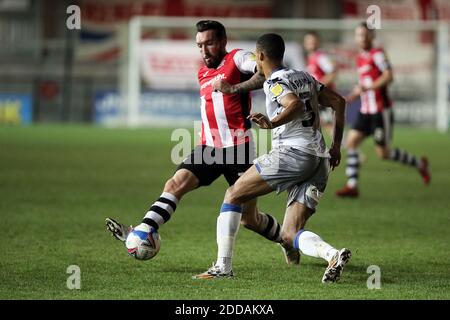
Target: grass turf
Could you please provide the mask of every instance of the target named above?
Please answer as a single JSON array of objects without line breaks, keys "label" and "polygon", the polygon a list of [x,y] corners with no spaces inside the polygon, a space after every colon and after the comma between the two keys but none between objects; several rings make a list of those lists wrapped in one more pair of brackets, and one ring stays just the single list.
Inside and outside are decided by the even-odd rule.
[{"label": "grass turf", "polygon": [[[122,244],[112,238],[104,227],[104,217],[111,216],[130,224],[138,223],[151,203],[159,196],[166,179],[171,176],[176,166],[170,162],[170,151],[177,142],[171,142],[169,129],[115,130],[81,126],[38,126],[22,127],[0,126],[0,219],[2,227],[0,234],[0,299],[450,299],[450,203],[449,198],[450,176],[450,136],[430,130],[396,128],[394,144],[419,155],[429,155],[433,174],[431,186],[425,187],[416,171],[401,165],[380,161],[375,157],[372,142],[368,140],[362,147],[367,157],[360,174],[362,198],[355,200],[337,199],[333,194],[345,181],[345,162],[331,175],[327,191],[316,214],[306,225],[334,246],[352,248],[353,256],[339,284],[324,286],[320,282],[325,266],[324,261],[304,256],[300,268],[287,268],[278,246],[243,228],[238,235],[234,266],[235,278],[210,281],[191,280],[191,276],[206,269],[215,258],[216,251],[215,234],[216,219],[226,186],[223,177],[209,187],[194,191],[183,199],[171,221],[161,229],[162,250],[152,261],[138,262],[128,256]],[[275,215],[281,223],[286,199],[283,195],[269,195],[259,200],[260,209]],[[66,285],[68,265],[78,265],[81,270],[81,290],[69,290]],[[367,267],[377,265],[381,270],[381,290],[368,290],[366,284],[368,278]]]}]

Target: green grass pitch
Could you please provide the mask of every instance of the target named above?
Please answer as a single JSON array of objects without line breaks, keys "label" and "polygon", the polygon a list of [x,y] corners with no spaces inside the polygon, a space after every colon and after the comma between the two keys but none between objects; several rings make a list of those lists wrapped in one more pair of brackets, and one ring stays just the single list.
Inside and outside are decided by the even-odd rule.
[{"label": "green grass pitch", "polygon": [[[433,174],[431,186],[425,187],[416,171],[396,164],[379,161],[375,156],[371,139],[365,142],[363,150],[367,157],[361,172],[361,198],[357,200],[336,199],[333,192],[345,182],[344,163],[331,175],[327,191],[315,216],[309,222],[306,228],[319,234],[332,245],[353,249],[353,257],[346,269],[340,283],[326,286],[320,283],[326,263],[303,255],[300,268],[287,267],[278,246],[243,228],[239,232],[234,263],[235,278],[209,281],[193,280],[191,276],[208,268],[216,255],[215,229],[216,219],[226,186],[223,177],[209,187],[194,191],[183,199],[171,221],[161,228],[162,246],[160,253],[152,261],[138,262],[128,256],[123,245],[111,237],[104,227],[104,220],[108,215],[129,224],[138,223],[152,202],[159,196],[166,179],[171,176],[176,166],[170,162],[170,151],[177,142],[171,142],[169,129],[112,130],[85,126],[38,126],[22,127],[0,126],[0,299],[450,299],[450,136],[432,130],[399,128],[395,130],[394,144],[419,155],[428,154]],[[285,194],[270,195],[259,200],[260,209],[273,214],[281,221],[284,213]],[[81,290],[69,290],[66,285],[69,265],[78,265],[81,271]],[[372,265],[380,266],[381,273],[381,290],[368,290],[366,284],[369,274],[366,269]]]}]

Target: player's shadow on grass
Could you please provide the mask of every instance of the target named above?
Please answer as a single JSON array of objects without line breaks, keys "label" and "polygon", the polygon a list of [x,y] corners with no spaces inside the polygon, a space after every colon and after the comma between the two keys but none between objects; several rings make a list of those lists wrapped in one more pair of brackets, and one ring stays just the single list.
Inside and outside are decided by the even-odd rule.
[{"label": "player's shadow on grass", "polygon": [[[370,275],[367,271],[367,266],[354,263],[350,262],[350,263],[346,265],[343,273],[342,278],[345,282],[350,283],[365,283]],[[299,268],[304,268],[306,272],[316,273],[322,275],[326,268],[327,264],[322,262],[309,260],[311,261],[301,261]],[[391,281],[387,279],[386,283],[390,283]]]},{"label": "player's shadow on grass", "polygon": [[[436,274],[431,273],[427,274],[418,269],[414,270],[411,266],[406,267],[400,264],[380,264],[381,278],[381,283],[386,284],[418,283],[421,284],[425,282],[432,282],[436,280]],[[364,263],[354,263],[350,262],[347,266],[346,264],[342,279],[347,279],[352,282],[361,283],[367,283],[368,279],[374,274],[373,271],[367,270],[370,264]],[[318,261],[303,261],[303,267],[315,272],[323,271],[326,266]],[[445,263],[441,263],[440,264],[445,265]]]},{"label": "player's shadow on grass", "polygon": [[209,269],[209,266],[198,267],[194,267],[190,266],[189,267],[179,266],[170,266],[172,267],[165,268],[160,271],[160,273],[174,273],[178,274],[183,273],[188,273],[193,275],[201,273],[207,270],[208,267]]}]

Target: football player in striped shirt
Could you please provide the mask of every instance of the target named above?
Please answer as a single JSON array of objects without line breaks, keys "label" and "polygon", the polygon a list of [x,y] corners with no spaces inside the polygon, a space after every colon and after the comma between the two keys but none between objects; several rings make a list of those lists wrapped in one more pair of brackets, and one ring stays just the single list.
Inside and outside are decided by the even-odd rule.
[{"label": "football player in striped shirt", "polygon": [[[181,199],[184,195],[202,186],[208,186],[222,175],[230,186],[250,167],[255,156],[255,148],[251,133],[251,122],[247,118],[250,113],[251,103],[250,90],[263,87],[264,78],[256,72],[256,63],[254,53],[238,49],[227,52],[226,47],[227,41],[226,30],[220,22],[209,20],[202,20],[197,23],[196,42],[205,65],[198,70],[198,79],[200,88],[201,114],[202,126],[200,144],[196,146],[192,152],[178,167],[174,175],[166,182],[162,193],[151,206],[140,224],[136,226],[135,230],[148,232],[153,228],[157,230],[171,218]],[[278,244],[281,240],[280,232],[281,228],[275,217],[258,211],[256,199],[244,203],[243,210],[247,213],[240,222],[247,228]],[[115,238],[124,242],[131,229],[109,217],[106,221],[107,228]],[[220,79],[226,80],[230,85],[231,94],[224,95],[214,89],[213,84]],[[298,264],[299,256],[297,252],[284,250],[286,260],[288,264]],[[217,220],[217,229],[228,224],[227,216],[220,215]],[[218,260],[217,264],[226,263]],[[246,84],[239,84],[246,80]]]},{"label": "football player in striped shirt", "polygon": [[[334,63],[326,53],[320,47],[320,39],[319,34],[314,31],[309,31],[304,35],[303,42],[303,46],[307,56],[307,62],[306,67],[308,72],[317,80],[332,90],[336,90],[334,82],[337,76],[337,69]],[[333,131],[333,110],[325,106],[320,106],[320,115],[321,127],[325,129],[331,137]]]},{"label": "football player in striped shirt", "polygon": [[383,49],[379,47],[375,47],[373,43],[375,35],[375,31],[369,28],[365,22],[355,28],[355,40],[360,49],[356,62],[360,82],[354,88],[352,92],[346,99],[350,103],[359,97],[361,98],[361,105],[357,119],[347,136],[346,142],[347,154],[346,174],[348,179],[346,185],[336,192],[336,196],[355,198],[359,196],[358,182],[360,165],[360,157],[358,148],[365,138],[373,135],[375,143],[376,154],[380,159],[393,161],[415,168],[421,176],[425,185],[429,184],[431,177],[427,158],[423,157],[419,159],[414,155],[399,148],[392,148],[391,144],[394,120],[391,101],[388,94],[388,86],[393,80],[393,70]]}]

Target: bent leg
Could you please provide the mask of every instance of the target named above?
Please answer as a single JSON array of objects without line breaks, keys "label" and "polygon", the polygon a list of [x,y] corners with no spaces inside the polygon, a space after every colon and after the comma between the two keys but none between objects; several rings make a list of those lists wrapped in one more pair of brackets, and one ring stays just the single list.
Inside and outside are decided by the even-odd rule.
[{"label": "bent leg", "polygon": [[351,257],[351,251],[345,248],[338,250],[323,240],[320,236],[313,232],[304,230],[307,221],[314,211],[306,206],[296,201],[290,205],[286,211],[285,219],[283,223],[283,242],[289,243],[290,242],[295,249],[299,250],[306,255],[317,258],[321,258],[327,261],[328,265],[323,275],[322,280],[323,283],[335,282],[339,281],[345,266]]},{"label": "bent leg", "polygon": [[173,177],[166,181],[163,192],[167,192],[172,194],[180,200],[185,194],[193,190],[198,187],[199,181],[197,177],[190,171],[186,169],[181,169],[175,172]]},{"label": "bent leg", "polygon": [[[179,201],[183,195],[198,187],[199,181],[195,175],[190,171],[185,169],[180,169],[170,179],[166,181],[163,191],[159,198],[153,203],[147,212],[141,223],[137,225],[134,229],[140,231],[149,232],[151,228],[157,229],[169,220],[176,209]],[[123,242],[125,242],[128,235],[133,228],[132,226],[129,227],[111,218],[107,218],[106,221],[107,228],[115,238]]]},{"label": "bent leg", "polygon": [[283,244],[293,247],[294,241],[296,236],[299,231],[305,227],[307,221],[311,216],[314,211],[308,208],[304,205],[296,201],[294,201],[286,210],[283,222],[282,229],[282,240]]},{"label": "bent leg", "polygon": [[241,220],[241,223],[244,227],[257,233],[269,240],[278,243],[281,241],[281,227],[276,218],[269,214],[258,211],[257,204],[257,199],[255,198],[243,204],[243,212]]},{"label": "bent leg", "polygon": [[329,262],[337,250],[327,243],[322,240],[318,235],[312,232],[304,230],[307,221],[313,213],[313,210],[305,206],[304,204],[294,201],[287,209],[283,223],[282,234],[283,243],[289,244],[296,249],[309,256],[318,258],[322,258]]},{"label": "bent leg", "polygon": [[253,164],[236,182],[233,186],[229,187],[225,195],[224,203],[228,203],[241,206],[246,202],[254,199],[259,196],[267,194],[273,191],[272,187],[268,185],[266,181],[261,177],[256,168]]},{"label": "bent leg", "polygon": [[[254,166],[252,166],[236,181],[234,185],[227,189],[217,222],[217,240],[218,250],[216,263],[213,269],[216,267],[221,275],[228,275],[232,274],[232,259],[234,251],[235,241],[243,213],[245,214],[244,219],[257,219],[256,212],[256,197],[268,193],[273,189],[262,179]],[[211,269],[205,274],[199,275],[199,277],[209,277]],[[247,203],[247,207],[244,213],[243,208],[245,203]]]},{"label": "bent leg", "polygon": [[358,148],[365,138],[366,136],[362,131],[351,129],[347,136],[347,151],[346,168],[345,172],[347,177],[347,182],[345,186],[341,189],[337,190],[336,195],[342,197],[358,197],[359,194],[358,189],[358,183],[360,164],[360,157],[359,153]]},{"label": "bent leg", "polygon": [[347,147],[347,158],[346,167],[347,185],[352,188],[357,187],[358,182],[360,162],[358,148],[365,138],[365,134],[360,131],[352,129],[348,134]]},{"label": "bent leg", "polygon": [[174,176],[167,180],[162,194],[151,206],[143,219],[141,224],[134,229],[145,231],[149,231],[151,227],[157,229],[167,222],[168,222],[175,210],[181,198],[187,193],[195,189],[198,185],[199,181],[195,175],[190,171],[186,169],[179,169],[174,175]]}]

